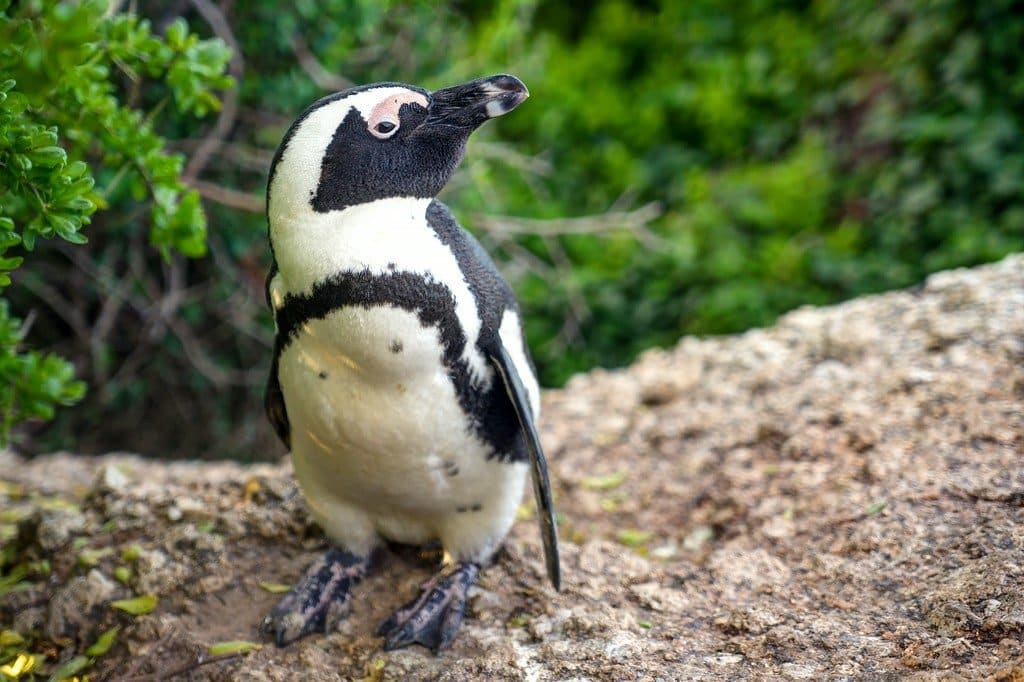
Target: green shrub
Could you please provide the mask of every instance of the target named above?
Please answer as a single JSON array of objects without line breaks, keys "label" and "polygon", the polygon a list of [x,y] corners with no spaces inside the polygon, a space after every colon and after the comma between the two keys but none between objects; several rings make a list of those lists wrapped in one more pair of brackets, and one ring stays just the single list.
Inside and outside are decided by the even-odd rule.
[{"label": "green shrub", "polygon": [[[86,245],[84,229],[97,209],[106,210],[130,197],[137,210],[134,222],[148,225],[148,239],[167,260],[173,250],[193,257],[205,252],[205,221],[197,193],[181,185],[182,156],[168,153],[154,126],[168,99],[187,115],[201,116],[219,107],[212,90],[231,84],[222,73],[229,53],[220,41],[198,41],[181,19],[170,24],[163,39],[153,35],[148,22],[130,14],[111,12],[104,2],[61,3],[39,0],[19,3],[0,2],[0,289],[11,284],[10,274],[28,256],[30,264],[44,257],[33,253],[41,239],[59,238],[69,245]],[[55,405],[69,405],[83,397],[85,384],[75,380],[72,365],[57,356],[24,349],[24,324],[10,315],[8,302],[0,299],[0,444],[9,437],[12,426],[26,419],[51,419]],[[149,77],[165,84],[168,98],[146,109],[135,105],[132,90]],[[62,281],[40,281],[46,292],[59,292]],[[68,298],[69,316],[82,312],[69,309],[83,300],[74,293]],[[93,239],[106,240],[115,235],[99,233]]]}]

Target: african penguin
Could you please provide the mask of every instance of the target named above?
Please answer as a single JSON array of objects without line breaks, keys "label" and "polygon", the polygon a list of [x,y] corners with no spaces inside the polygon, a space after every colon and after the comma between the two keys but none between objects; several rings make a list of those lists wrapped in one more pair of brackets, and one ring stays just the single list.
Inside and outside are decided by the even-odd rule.
[{"label": "african penguin", "polygon": [[441,542],[447,564],[419,595],[378,626],[387,650],[417,642],[437,652],[451,643],[461,623],[468,589],[513,524],[528,470],[532,476],[549,577],[558,590],[560,579],[556,532],[546,466],[535,426],[539,410],[539,392],[514,295],[478,242],[459,226],[449,209],[435,198],[461,161],[469,135],[485,121],[509,112],[529,97],[525,85],[512,75],[498,75],[431,92],[400,83],[381,83],[345,90],[314,102],[290,127],[271,162],[267,208],[273,264],[267,280],[267,298],[275,319],[276,339],[266,398],[267,415],[291,453],[296,477],[313,515],[335,547],[314,563],[263,623],[280,645],[333,625],[348,606],[351,587],[365,575],[376,549],[386,541],[413,544]]}]

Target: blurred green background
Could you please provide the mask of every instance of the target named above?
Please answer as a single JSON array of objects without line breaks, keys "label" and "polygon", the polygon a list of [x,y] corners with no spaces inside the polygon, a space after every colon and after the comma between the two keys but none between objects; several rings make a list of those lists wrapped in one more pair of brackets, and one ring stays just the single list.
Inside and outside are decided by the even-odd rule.
[{"label": "blurred green background", "polygon": [[273,334],[261,291],[269,258],[262,207],[268,162],[287,125],[314,98],[356,84],[393,79],[433,89],[491,73],[512,72],[527,82],[533,96],[523,107],[476,133],[463,166],[442,197],[496,258],[519,294],[542,383],[556,387],[577,371],[628,364],[643,348],[672,345],[682,334],[721,334],[769,324],[781,313],[801,304],[823,304],[919,282],[931,271],[991,261],[1024,246],[1024,15],[1011,0],[823,0],[816,2],[596,1],[581,9],[562,2],[441,2],[188,0],[131,4],[0,2],[0,160],[0,277],[11,274],[0,313],[0,410],[15,447],[25,452],[127,450],[168,457],[267,459],[283,453],[264,419],[261,402]]}]

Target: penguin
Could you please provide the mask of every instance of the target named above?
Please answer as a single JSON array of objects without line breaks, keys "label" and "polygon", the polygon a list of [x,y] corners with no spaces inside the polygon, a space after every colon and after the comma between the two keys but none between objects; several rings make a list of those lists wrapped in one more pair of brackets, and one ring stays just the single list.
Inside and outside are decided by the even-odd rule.
[{"label": "penguin", "polygon": [[288,129],[272,161],[268,180],[267,214],[272,262],[265,289],[275,324],[275,341],[265,401],[268,418],[291,454],[296,479],[313,516],[332,544],[263,621],[263,628],[281,647],[314,631],[328,631],[347,612],[354,589],[386,542],[422,546],[439,543],[445,554],[441,571],[376,629],[387,651],[417,643],[438,653],[452,643],[462,622],[469,590],[512,526],[528,472],[532,479],[548,575],[556,590],[561,587],[557,535],[547,467],[536,428],[540,392],[515,296],[486,252],[436,197],[461,162],[469,135],[486,121],[514,110],[530,95],[517,77],[501,74],[434,91],[396,82],[365,85],[326,96],[309,106]]}]

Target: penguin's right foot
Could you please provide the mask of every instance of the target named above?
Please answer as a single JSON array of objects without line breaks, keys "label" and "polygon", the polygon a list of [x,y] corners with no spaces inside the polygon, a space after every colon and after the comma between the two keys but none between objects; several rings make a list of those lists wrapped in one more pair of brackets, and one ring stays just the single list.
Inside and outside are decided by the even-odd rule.
[{"label": "penguin's right foot", "polygon": [[419,596],[405,605],[378,626],[376,634],[385,638],[384,649],[388,651],[404,647],[414,643],[422,644],[437,654],[451,644],[461,625],[465,610],[468,593],[480,570],[480,565],[470,562],[462,562],[449,572],[443,571],[425,584]]},{"label": "penguin's right foot", "polygon": [[351,598],[350,589],[365,576],[369,565],[369,558],[357,556],[340,549],[331,549],[310,565],[297,585],[284,597],[264,620],[261,626],[263,632],[272,636],[278,646],[284,646],[312,632],[329,632],[348,613]]}]

